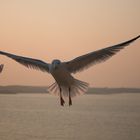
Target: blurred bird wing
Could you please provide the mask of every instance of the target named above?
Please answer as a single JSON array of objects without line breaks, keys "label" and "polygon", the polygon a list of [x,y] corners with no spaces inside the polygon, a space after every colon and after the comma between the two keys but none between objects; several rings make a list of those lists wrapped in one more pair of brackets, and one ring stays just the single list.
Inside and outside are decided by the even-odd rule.
[{"label": "blurred bird wing", "polygon": [[0,74],[3,70],[4,64],[1,64],[0,67]]},{"label": "blurred bird wing", "polygon": [[140,35],[132,39],[122,43],[112,46],[99,50],[83,55],[76,58],[70,61],[66,62],[64,62],[64,64],[67,70],[71,73],[75,73],[83,70],[88,68],[89,67],[93,65],[104,61],[108,59],[114,55],[122,49],[127,46],[134,41],[140,37]]},{"label": "blurred bird wing", "polygon": [[23,65],[27,67],[28,68],[39,70],[43,71],[44,72],[49,72],[49,68],[50,64],[49,64],[37,59],[29,58],[25,57],[12,54],[6,52],[0,51],[0,54],[3,55],[4,55],[10,58]]}]

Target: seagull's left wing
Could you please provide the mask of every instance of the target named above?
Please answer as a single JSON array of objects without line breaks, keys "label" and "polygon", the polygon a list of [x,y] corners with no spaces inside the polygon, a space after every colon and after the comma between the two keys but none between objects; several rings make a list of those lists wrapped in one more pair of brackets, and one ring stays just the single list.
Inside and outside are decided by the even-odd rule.
[{"label": "seagull's left wing", "polygon": [[70,61],[66,62],[64,62],[64,64],[68,71],[72,73],[77,73],[75,72],[81,71],[88,68],[89,67],[94,64],[102,62],[108,59],[114,55],[122,49],[127,46],[134,41],[140,37],[140,35],[130,40],[116,45],[109,47],[99,50],[83,55],[76,58]]},{"label": "seagull's left wing", "polygon": [[3,55],[4,55],[10,58],[23,65],[27,67],[28,68],[30,68],[43,71],[44,72],[48,72],[49,74],[49,65],[51,65],[47,63],[40,60],[26,57],[20,56],[5,52],[1,51],[0,50],[0,54]]}]

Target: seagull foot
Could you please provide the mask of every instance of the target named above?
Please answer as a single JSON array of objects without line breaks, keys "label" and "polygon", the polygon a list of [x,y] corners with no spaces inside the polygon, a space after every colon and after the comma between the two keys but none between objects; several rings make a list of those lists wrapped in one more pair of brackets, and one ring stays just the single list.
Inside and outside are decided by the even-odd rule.
[{"label": "seagull foot", "polygon": [[61,106],[64,106],[65,102],[63,98],[61,96],[60,100]]},{"label": "seagull foot", "polygon": [[70,97],[69,99],[69,106],[73,105],[72,104],[72,101]]}]

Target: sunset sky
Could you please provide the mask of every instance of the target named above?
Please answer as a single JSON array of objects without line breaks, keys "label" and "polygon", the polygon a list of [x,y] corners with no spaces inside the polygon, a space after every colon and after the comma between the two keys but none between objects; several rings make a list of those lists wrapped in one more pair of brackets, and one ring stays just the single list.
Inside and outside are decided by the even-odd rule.
[{"label": "sunset sky", "polygon": [[[49,62],[56,58],[62,61],[68,61],[80,55],[99,49],[120,43],[128,40],[140,34],[140,0],[0,0],[0,50],[16,54],[39,59]],[[99,87],[140,87],[140,39],[139,39],[116,55],[107,61],[94,66],[80,73],[75,74],[74,76],[79,79],[88,82],[90,86]],[[5,64],[4,70],[0,77],[0,85],[50,85],[54,80],[49,74],[38,71],[27,69],[27,68],[4,56],[0,56],[0,64]]]}]

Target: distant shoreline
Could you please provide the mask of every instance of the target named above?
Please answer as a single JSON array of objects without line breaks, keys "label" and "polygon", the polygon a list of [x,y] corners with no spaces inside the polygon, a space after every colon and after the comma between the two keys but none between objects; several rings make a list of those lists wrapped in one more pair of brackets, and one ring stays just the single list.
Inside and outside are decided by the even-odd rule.
[{"label": "distant shoreline", "polygon": [[[47,86],[28,86],[16,85],[13,85],[9,86],[0,86],[0,94],[12,94],[27,93],[42,93],[46,94],[48,93],[47,88]],[[92,87],[86,92],[89,94],[111,94],[126,93],[140,93],[140,88],[127,88],[119,87],[115,88],[105,87]]]}]

